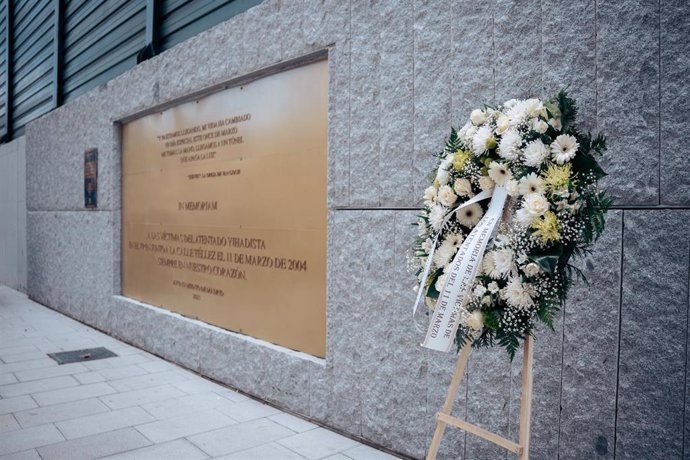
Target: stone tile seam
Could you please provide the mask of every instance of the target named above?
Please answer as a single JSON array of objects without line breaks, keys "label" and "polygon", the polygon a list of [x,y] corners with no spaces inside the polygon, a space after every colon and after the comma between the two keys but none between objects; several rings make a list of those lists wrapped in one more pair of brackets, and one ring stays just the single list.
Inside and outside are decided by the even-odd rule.
[{"label": "stone tile seam", "polygon": [[618,320],[618,337],[616,355],[617,353],[616,377],[616,381],[614,413],[613,447],[612,458],[616,458],[618,428],[617,424],[618,420],[618,406],[619,398],[620,376],[620,355],[622,332],[623,287],[624,274],[625,224],[625,209],[621,213],[621,235],[620,242],[621,246],[620,267],[619,301]]},{"label": "stone tile seam", "polygon": [[[686,378],[686,383],[684,389],[683,409],[687,408],[687,401],[688,385],[687,381],[688,369],[688,339],[690,335],[690,270],[688,276],[686,292],[688,309],[686,315],[686,341],[685,348],[686,352],[685,369],[684,374]],[[685,455],[687,416],[688,417],[687,411],[684,410],[682,433],[681,458],[686,458]],[[689,244],[688,253],[688,260],[690,263],[690,246]]]}]

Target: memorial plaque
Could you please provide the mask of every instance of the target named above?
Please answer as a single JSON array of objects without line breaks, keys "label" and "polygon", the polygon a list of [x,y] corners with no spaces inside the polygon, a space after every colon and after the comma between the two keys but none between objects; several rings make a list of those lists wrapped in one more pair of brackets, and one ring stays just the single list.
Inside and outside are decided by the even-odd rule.
[{"label": "memorial plaque", "polygon": [[85,207],[93,209],[97,208],[97,188],[98,166],[98,153],[97,149],[89,149],[85,151],[84,158],[84,195]]},{"label": "memorial plaque", "polygon": [[327,61],[321,61],[261,78],[243,86],[231,88],[124,124],[122,128],[122,282],[123,295],[225,328],[321,357],[325,356],[327,204],[326,200],[328,80]]}]

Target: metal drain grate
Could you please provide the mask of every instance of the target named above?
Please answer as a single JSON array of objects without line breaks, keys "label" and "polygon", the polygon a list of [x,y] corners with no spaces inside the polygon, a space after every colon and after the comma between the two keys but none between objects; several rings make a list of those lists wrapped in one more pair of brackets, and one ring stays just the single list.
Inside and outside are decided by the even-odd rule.
[{"label": "metal drain grate", "polygon": [[102,347],[88,349],[76,350],[54,353],[50,353],[47,355],[59,364],[63,364],[97,360],[119,356],[104,347]]}]

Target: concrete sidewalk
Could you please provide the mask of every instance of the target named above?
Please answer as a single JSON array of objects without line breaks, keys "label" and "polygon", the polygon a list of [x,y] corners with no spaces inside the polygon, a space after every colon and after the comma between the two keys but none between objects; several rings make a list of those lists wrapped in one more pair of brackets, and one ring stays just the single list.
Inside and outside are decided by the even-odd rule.
[{"label": "concrete sidewalk", "polygon": [[[98,458],[187,460],[213,458],[236,459],[327,459],[336,460],[386,459],[394,457],[242,395],[141,350],[137,349],[29,300],[26,296],[0,285],[0,459],[65,459],[73,460]],[[60,365],[48,357],[47,353],[105,346],[119,356],[95,361]]]}]

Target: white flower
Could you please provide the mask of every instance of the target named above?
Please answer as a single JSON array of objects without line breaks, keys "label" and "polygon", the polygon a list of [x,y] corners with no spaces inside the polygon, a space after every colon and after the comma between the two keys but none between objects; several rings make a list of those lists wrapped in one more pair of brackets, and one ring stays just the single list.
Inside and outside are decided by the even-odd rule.
[{"label": "white flower", "polygon": [[449,207],[453,205],[457,200],[457,195],[453,191],[451,187],[447,185],[440,186],[438,193],[438,201],[443,205]]},{"label": "white flower", "polygon": [[493,281],[489,283],[487,287],[490,293],[496,294],[499,290],[500,289],[498,285],[495,281]]},{"label": "white flower", "polygon": [[478,297],[482,297],[487,290],[486,287],[481,284],[477,284],[479,285],[476,285],[473,291],[473,296]]},{"label": "white flower", "polygon": [[498,116],[496,123],[496,131],[497,133],[502,135],[506,130],[510,128],[510,119],[505,114],[501,113]]},{"label": "white flower", "polygon": [[525,111],[529,117],[536,117],[547,114],[545,108],[541,100],[534,98],[532,98],[525,101]]},{"label": "white flower", "polygon": [[445,241],[454,247],[456,251],[462,244],[464,240],[464,236],[460,233],[452,233],[447,236]]},{"label": "white flower", "polygon": [[508,304],[515,307],[525,309],[530,307],[533,305],[533,301],[529,291],[530,291],[529,286],[524,284],[517,278],[511,278],[508,283],[504,292],[505,298]]},{"label": "white flower", "polygon": [[447,274],[441,274],[437,279],[434,286],[435,287],[437,291],[442,292],[447,276]]},{"label": "white flower", "polygon": [[437,196],[437,191],[435,187],[431,186],[425,189],[424,194],[424,202],[425,206],[430,206],[434,204],[436,200]]},{"label": "white flower", "polygon": [[529,276],[534,276],[539,273],[541,269],[540,269],[539,265],[533,262],[531,262],[524,267],[524,272]]},{"label": "white flower", "polygon": [[515,256],[514,252],[510,249],[500,249],[492,252],[492,256],[495,268],[495,273],[500,276],[492,276],[492,278],[507,277],[514,269],[514,260]]},{"label": "white flower", "polygon": [[483,154],[493,148],[495,148],[496,142],[493,136],[493,132],[489,126],[481,126],[476,132],[473,137],[472,142],[472,150],[475,155],[479,156]]},{"label": "white flower", "polygon": [[479,109],[476,109],[471,112],[470,119],[473,124],[477,126],[481,125],[485,122],[487,118],[487,114],[483,111]]},{"label": "white flower", "polygon": [[[484,255],[482,261],[481,268],[481,272],[486,275],[491,276],[491,273],[495,273],[495,266],[493,258],[493,252],[489,252]],[[488,287],[491,292],[491,282]]]},{"label": "white flower", "polygon": [[488,176],[482,176],[479,178],[479,182],[480,188],[484,191],[488,191],[493,189],[495,185],[495,184],[492,179]]},{"label": "white flower", "polygon": [[433,261],[436,266],[440,268],[446,267],[451,260],[455,253],[457,249],[453,242],[446,239],[436,250],[433,257]]},{"label": "white flower", "polygon": [[433,205],[430,210],[428,219],[431,226],[435,231],[440,231],[443,224],[443,221],[445,217],[446,209],[439,205]]},{"label": "white flower", "polygon": [[470,205],[460,209],[456,211],[456,216],[459,223],[469,228],[474,227],[481,219],[483,215],[483,211],[480,205],[476,203]]},{"label": "white flower", "polygon": [[514,197],[518,195],[519,193],[519,185],[518,181],[514,179],[511,179],[506,182],[505,188],[509,196]]},{"label": "white flower", "polygon": [[516,220],[521,226],[525,227],[529,227],[532,223],[536,217],[530,213],[526,208],[520,208],[515,212],[514,216]]},{"label": "white flower", "polygon": [[505,163],[501,163],[494,161],[492,161],[489,166],[488,175],[497,185],[501,186],[505,185],[506,181],[512,178],[512,174]]},{"label": "white flower", "polygon": [[560,116],[556,118],[552,118],[548,120],[548,124],[552,126],[555,129],[560,131],[562,127]]},{"label": "white flower", "polygon": [[523,200],[523,209],[526,209],[534,218],[539,217],[545,214],[549,209],[550,204],[548,200],[542,194],[536,193],[532,193],[525,196]]},{"label": "white flower", "polygon": [[519,149],[522,143],[522,138],[517,130],[511,128],[504,133],[499,144],[498,152],[499,156],[508,160],[516,160],[518,157]]},{"label": "white flower", "polygon": [[528,143],[524,150],[525,163],[527,166],[538,167],[543,163],[549,153],[547,148],[541,140],[537,139]]},{"label": "white flower", "polygon": [[579,144],[574,136],[562,134],[558,136],[551,145],[551,151],[553,160],[558,164],[561,165],[568,161],[572,160],[575,157]]},{"label": "white flower", "polygon": [[467,326],[474,330],[478,331],[482,329],[484,322],[483,315],[481,311],[475,309],[468,317],[466,321]]},{"label": "white flower", "polygon": [[436,179],[438,181],[439,185],[443,185],[447,184],[450,177],[450,170],[452,166],[453,158],[454,156],[450,155],[443,160],[442,160],[440,164],[437,172]]},{"label": "white flower", "polygon": [[427,224],[425,220],[420,218],[419,220],[418,218],[418,235],[421,236],[427,234],[428,230]]},{"label": "white flower", "polygon": [[433,242],[431,238],[427,238],[421,245],[422,250],[423,250],[428,254],[429,254],[432,248]]},{"label": "white flower", "polygon": [[524,122],[528,115],[526,101],[518,101],[507,111],[507,115],[510,120],[511,126],[515,127],[515,126],[519,125]]},{"label": "white flower", "polygon": [[539,119],[534,119],[532,126],[532,130],[533,130],[542,134],[546,132],[548,128],[548,124],[543,120]]},{"label": "white flower", "polygon": [[437,299],[435,299],[431,297],[426,297],[425,299],[425,303],[428,308],[433,311],[435,308],[436,307]]},{"label": "white flower", "polygon": [[519,184],[519,191],[520,195],[528,195],[534,193],[544,194],[544,182],[541,177],[534,173],[530,173],[530,174],[520,179]]},{"label": "white flower", "polygon": [[527,255],[523,252],[522,251],[516,259],[517,263],[521,264],[525,264],[528,260],[528,259]]},{"label": "white flower", "polygon": [[510,99],[504,103],[504,107],[506,108],[510,108],[514,106],[518,103],[518,100],[516,99]]},{"label": "white flower", "polygon": [[455,180],[453,188],[456,193],[460,196],[465,197],[469,197],[473,196],[472,188],[471,184],[469,180],[464,178],[459,178]]}]

